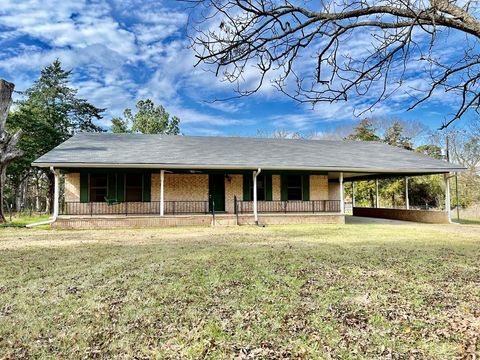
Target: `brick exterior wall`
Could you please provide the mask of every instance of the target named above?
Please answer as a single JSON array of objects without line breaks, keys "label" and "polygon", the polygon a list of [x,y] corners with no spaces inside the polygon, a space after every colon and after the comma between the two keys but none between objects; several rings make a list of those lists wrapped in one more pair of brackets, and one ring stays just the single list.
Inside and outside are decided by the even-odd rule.
[{"label": "brick exterior wall", "polygon": [[329,191],[328,176],[324,175],[310,175],[310,200],[325,200],[329,199]]},{"label": "brick exterior wall", "polygon": [[230,181],[226,178],[225,181],[225,208],[226,212],[233,213],[234,211],[234,198],[236,195],[238,200],[242,200],[243,196],[243,175],[229,175]]},{"label": "brick exterior wall", "polygon": [[[208,175],[202,174],[173,174],[165,173],[164,194],[165,201],[189,201],[187,200],[196,201],[203,201],[208,200],[208,195],[209,191],[208,186]],[[160,173],[153,173],[151,181],[151,201],[160,201]]]},{"label": "brick exterior wall", "polygon": [[[236,217],[233,215],[217,215],[215,223],[213,221],[213,216],[209,215],[177,216],[172,216],[158,217],[153,216],[143,217],[137,216],[127,217],[123,216],[115,217],[62,217],[52,224],[53,228],[70,229],[93,229],[104,228],[108,229],[125,228],[161,227],[178,226],[233,226],[237,225]],[[346,221],[344,215],[336,214],[319,214],[315,215],[299,214],[276,214],[272,215],[259,215],[259,224],[338,224],[342,224]],[[254,220],[252,215],[240,215],[238,221],[238,225],[254,225]]]},{"label": "brick exterior wall", "polygon": [[[166,173],[164,186],[165,196],[165,201],[204,201],[208,200],[209,190],[208,174],[174,174]],[[310,200],[338,200],[340,196],[339,191],[339,183],[329,183],[327,175],[310,175]],[[243,199],[243,179],[242,175],[236,174],[230,174],[225,180],[225,210],[230,213],[234,213],[234,198],[236,195],[238,199]],[[65,200],[68,202],[80,202],[80,173],[71,173],[65,175]],[[122,204],[107,207],[102,203],[94,205],[94,213],[103,214],[111,214],[124,213],[124,205]],[[160,200],[160,173],[153,173],[151,180],[151,201],[156,202]],[[156,213],[158,209],[153,209],[153,205],[146,203],[137,203],[126,209],[130,213],[135,213],[135,211],[146,213]],[[281,200],[281,179],[280,175],[272,175],[272,200]]]},{"label": "brick exterior wall", "polygon": [[448,215],[446,211],[413,210],[399,209],[371,208],[353,207],[353,216],[380,218],[417,222],[421,223],[444,224],[448,223]]},{"label": "brick exterior wall", "polygon": [[328,200],[340,200],[340,184],[337,182],[332,182],[328,183]]},{"label": "brick exterior wall", "polygon": [[65,185],[65,201],[70,202],[79,202],[80,200],[80,174],[78,173],[68,173],[64,175]]},{"label": "brick exterior wall", "polygon": [[272,200],[281,200],[281,179],[280,175],[272,175]]},{"label": "brick exterior wall", "polygon": [[[345,224],[345,216],[340,214],[319,214],[315,215],[303,214],[259,214],[258,220],[260,225],[277,225],[300,224]],[[239,218],[239,225],[251,225],[255,224],[253,216],[249,215],[241,215]]]}]

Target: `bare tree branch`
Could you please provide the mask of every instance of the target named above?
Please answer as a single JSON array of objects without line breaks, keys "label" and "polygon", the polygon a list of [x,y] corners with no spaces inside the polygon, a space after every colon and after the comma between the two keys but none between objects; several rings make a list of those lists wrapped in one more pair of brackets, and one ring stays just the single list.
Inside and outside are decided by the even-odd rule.
[{"label": "bare tree branch", "polygon": [[[289,0],[191,0],[201,19],[192,25],[191,44],[199,63],[214,66],[216,76],[235,84],[238,97],[256,93],[267,81],[289,97],[299,102],[315,105],[321,102],[346,101],[353,96],[367,96],[368,101],[364,109],[356,109],[359,114],[390,98],[416,74],[421,74],[426,81],[421,88],[411,87],[412,109],[444,92],[450,101],[459,100],[454,104],[456,111],[444,121],[444,128],[470,110],[479,111],[480,56],[478,52],[480,36],[480,5],[477,1],[437,0],[387,0],[379,1],[357,0],[323,0],[319,2],[306,2],[301,5]],[[464,41],[450,45],[450,52],[446,51],[444,44],[448,36],[457,36],[464,34]],[[257,80],[252,86],[252,78]]]}]

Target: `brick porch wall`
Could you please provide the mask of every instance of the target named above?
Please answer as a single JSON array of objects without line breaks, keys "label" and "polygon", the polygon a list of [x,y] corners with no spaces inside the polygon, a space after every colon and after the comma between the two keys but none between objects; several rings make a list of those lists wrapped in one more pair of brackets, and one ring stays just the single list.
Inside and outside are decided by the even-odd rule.
[{"label": "brick porch wall", "polygon": [[64,175],[65,185],[65,201],[70,202],[79,202],[80,200],[80,174],[78,173],[68,173]]},{"label": "brick porch wall", "polygon": [[446,211],[415,210],[397,209],[375,208],[371,208],[353,207],[353,216],[381,218],[417,222],[421,223],[444,224],[448,223],[448,215]]},{"label": "brick porch wall", "polygon": [[[202,174],[171,174],[165,173],[164,192],[165,201],[203,201],[208,200],[208,175]],[[151,201],[160,201],[160,173],[153,173],[151,181]]]},{"label": "brick porch wall", "polygon": [[[234,211],[234,197],[236,196],[238,200],[242,200],[243,196],[243,176],[237,174],[235,175],[229,175],[225,180],[225,208],[226,212],[233,213]],[[229,182],[228,178],[231,180]]]},{"label": "brick porch wall", "polygon": [[[208,200],[209,189],[208,188],[208,175],[204,174],[173,174],[165,173],[165,201],[177,200],[175,201],[203,201]],[[310,175],[310,200],[339,200],[339,183],[328,183],[328,177],[324,175]],[[225,204],[227,212],[234,212],[234,196],[241,200],[243,197],[243,182],[242,175],[234,174],[236,175],[229,175],[230,181],[225,177]],[[65,175],[65,201],[70,202],[76,202],[80,201],[80,173],[70,173]],[[151,201],[160,201],[160,173],[153,173],[151,180]],[[281,200],[281,192],[280,175],[272,175],[272,200]]]},{"label": "brick porch wall", "polygon": [[340,184],[337,182],[332,182],[328,183],[328,200],[340,200]]},{"label": "brick porch wall", "polygon": [[281,200],[281,179],[280,175],[272,175],[272,200]]},{"label": "brick porch wall", "polygon": [[329,200],[329,191],[328,176],[324,175],[310,175],[310,200]]}]

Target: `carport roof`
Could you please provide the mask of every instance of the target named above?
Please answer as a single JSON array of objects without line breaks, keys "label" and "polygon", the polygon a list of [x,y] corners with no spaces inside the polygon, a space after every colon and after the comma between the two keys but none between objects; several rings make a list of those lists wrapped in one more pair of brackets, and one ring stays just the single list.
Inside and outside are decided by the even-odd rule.
[{"label": "carport roof", "polygon": [[425,155],[376,142],[316,140],[277,139],[238,137],[218,137],[130,134],[96,133],[79,133],[39,158],[33,164],[40,167],[77,168],[159,168],[170,169],[229,169],[246,170],[260,168],[264,170],[307,170],[337,172],[418,174],[441,173],[460,171],[465,169],[458,165],[431,158]]}]

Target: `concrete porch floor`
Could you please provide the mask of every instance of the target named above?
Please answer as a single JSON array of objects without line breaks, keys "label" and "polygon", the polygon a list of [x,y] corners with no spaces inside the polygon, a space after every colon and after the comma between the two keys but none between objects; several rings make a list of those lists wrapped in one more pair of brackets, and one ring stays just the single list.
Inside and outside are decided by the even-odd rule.
[{"label": "concrete porch floor", "polygon": [[358,216],[346,215],[345,218],[345,223],[348,224],[378,224],[397,225],[420,224],[411,221],[393,220],[389,219],[379,218],[364,217]]}]

